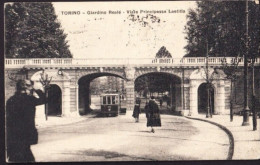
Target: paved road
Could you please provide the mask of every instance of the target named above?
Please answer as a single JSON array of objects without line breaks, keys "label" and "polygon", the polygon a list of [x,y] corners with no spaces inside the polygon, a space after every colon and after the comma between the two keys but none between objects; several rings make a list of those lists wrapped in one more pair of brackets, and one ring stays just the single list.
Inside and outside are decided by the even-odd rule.
[{"label": "paved road", "polygon": [[50,162],[96,161],[153,161],[157,160],[161,161],[166,160],[209,160],[226,159],[228,154],[229,140],[226,134],[222,130],[215,126],[201,121],[191,120],[181,117],[163,114],[161,115],[162,123],[162,127],[155,127],[155,133],[151,133],[149,128],[146,127],[146,119],[144,114],[141,114],[139,123],[135,123],[129,112],[127,115],[122,115],[118,117],[100,118],[90,118],[73,124],[44,128],[39,129],[39,144],[32,146],[32,150],[37,162]]}]

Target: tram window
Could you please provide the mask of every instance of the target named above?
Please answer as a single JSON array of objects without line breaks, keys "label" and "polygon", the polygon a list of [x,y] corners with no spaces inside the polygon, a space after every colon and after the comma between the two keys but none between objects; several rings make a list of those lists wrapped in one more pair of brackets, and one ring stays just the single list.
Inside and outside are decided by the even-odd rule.
[{"label": "tram window", "polygon": [[115,98],[115,103],[118,104],[118,101],[119,97],[117,95]]},{"label": "tram window", "polygon": [[103,96],[103,104],[106,104],[106,96]]},{"label": "tram window", "polygon": [[109,95],[107,98],[107,104],[111,104],[111,97]]},{"label": "tram window", "polygon": [[116,104],[115,97],[116,96],[112,96],[112,104]]}]

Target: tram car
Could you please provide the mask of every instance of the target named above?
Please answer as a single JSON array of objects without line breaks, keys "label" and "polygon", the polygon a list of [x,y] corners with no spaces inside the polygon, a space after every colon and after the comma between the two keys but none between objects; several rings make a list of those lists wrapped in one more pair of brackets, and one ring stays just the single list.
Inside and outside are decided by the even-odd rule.
[{"label": "tram car", "polygon": [[104,116],[118,116],[121,106],[120,105],[120,94],[116,93],[105,93],[107,94],[102,94],[100,95],[101,107],[101,115]]}]

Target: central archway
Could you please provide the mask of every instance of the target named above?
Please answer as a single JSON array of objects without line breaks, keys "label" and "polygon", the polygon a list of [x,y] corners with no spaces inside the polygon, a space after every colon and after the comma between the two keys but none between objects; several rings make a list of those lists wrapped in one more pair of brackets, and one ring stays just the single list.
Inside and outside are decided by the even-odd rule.
[{"label": "central archway", "polygon": [[[91,82],[95,79],[101,77],[105,77],[105,76],[121,78],[123,81],[123,77],[120,76],[115,74],[109,73],[92,73],[94,74],[89,74],[81,77],[78,81],[79,88],[78,89],[78,106],[79,114],[81,115],[85,115],[91,112],[92,108],[90,107],[91,103],[91,89],[90,91]],[[111,89],[112,89],[115,84],[111,84]],[[97,94],[96,92],[95,94]]]},{"label": "central archway", "polygon": [[142,75],[136,78],[135,83],[135,88],[136,98],[140,98],[141,102],[141,110],[143,110],[145,105],[148,101],[150,97],[151,96],[155,96],[156,100],[159,105],[161,110],[169,110],[174,111],[181,110],[182,108],[181,86],[181,78],[173,74],[161,72],[151,72]]}]

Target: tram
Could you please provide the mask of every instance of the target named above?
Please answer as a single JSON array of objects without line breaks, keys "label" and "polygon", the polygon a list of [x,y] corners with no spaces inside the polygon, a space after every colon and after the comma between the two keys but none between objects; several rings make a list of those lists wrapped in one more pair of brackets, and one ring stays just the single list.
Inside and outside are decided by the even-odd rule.
[{"label": "tram", "polygon": [[104,116],[118,116],[121,107],[120,100],[121,100],[120,97],[121,97],[119,93],[105,93],[100,95],[101,107],[101,115]]}]

